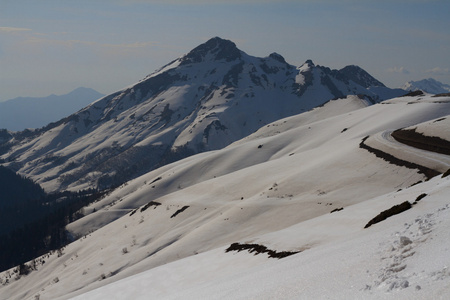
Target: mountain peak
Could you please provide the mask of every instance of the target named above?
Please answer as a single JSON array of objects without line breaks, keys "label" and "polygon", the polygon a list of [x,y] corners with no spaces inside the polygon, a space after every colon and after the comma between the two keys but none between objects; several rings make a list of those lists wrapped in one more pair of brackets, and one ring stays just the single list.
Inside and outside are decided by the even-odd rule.
[{"label": "mountain peak", "polygon": [[385,85],[373,77],[363,69],[361,67],[354,65],[349,65],[338,71],[342,74],[351,80],[360,85],[366,88],[373,87],[371,86],[385,87]]},{"label": "mountain peak", "polygon": [[286,62],[283,56],[275,52],[274,52],[270,54],[269,57],[278,61],[282,63],[286,63]]},{"label": "mountain peak", "polygon": [[304,64],[304,65],[308,65],[310,67],[314,67],[315,65],[311,59],[308,59]]},{"label": "mountain peak", "polygon": [[223,59],[228,62],[241,58],[241,52],[232,41],[223,39],[219,37],[214,37],[190,51],[189,53],[182,58],[182,64],[197,63],[204,61],[205,59],[212,60],[221,60]]},{"label": "mountain peak", "polygon": [[297,68],[301,71],[299,72],[303,72],[310,71],[313,67],[314,69],[315,65],[312,60],[309,59],[304,62],[306,63],[304,63],[299,67]]}]

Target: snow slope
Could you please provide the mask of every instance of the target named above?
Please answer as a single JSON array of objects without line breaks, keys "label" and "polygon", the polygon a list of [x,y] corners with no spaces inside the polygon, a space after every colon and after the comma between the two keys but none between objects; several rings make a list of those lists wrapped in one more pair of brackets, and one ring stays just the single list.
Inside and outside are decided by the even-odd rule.
[{"label": "snow slope", "polygon": [[18,134],[2,148],[9,147],[8,151],[0,157],[12,169],[35,180],[48,191],[63,190],[77,190],[97,187],[102,189],[122,183],[166,164],[199,152],[220,149],[252,133],[261,127],[282,118],[305,112],[334,98],[357,94],[373,103],[404,92],[387,88],[359,67],[354,66],[341,70],[331,70],[308,61],[299,68],[288,64],[281,55],[273,53],[263,58],[253,57],[239,50],[233,42],[217,38],[213,38],[135,84],[101,99],[78,112],[29,135]]},{"label": "snow slope", "polygon": [[[0,274],[1,285],[0,299],[55,299],[140,298],[174,299],[273,298],[359,298],[426,299],[443,297],[449,293],[448,276],[448,207],[449,177],[438,176],[428,182],[418,170],[391,164],[359,146],[364,137],[370,136],[367,141],[381,132],[411,126],[450,115],[450,97],[435,98],[431,96],[399,98],[371,106],[356,96],[350,97],[329,102],[322,107],[266,125],[253,134],[220,150],[201,153],[157,169],[127,183],[86,209],[88,215],[67,227],[73,234],[81,237],[58,253],[43,257],[45,264],[38,260],[37,270],[19,278],[10,270]],[[224,252],[232,243],[260,244],[274,251],[302,251],[297,254],[278,260],[264,254],[254,255],[247,252]],[[417,202],[410,210],[364,229],[369,220],[381,212],[405,201]],[[402,154],[402,147],[391,151],[387,146],[384,150],[393,155]],[[441,155],[440,167],[445,164],[446,155]],[[423,152],[424,157],[436,154]],[[427,194],[422,200],[417,197],[422,194]]]},{"label": "snow slope", "polygon": [[[302,250],[301,253],[280,260],[268,258],[265,254],[254,255],[245,251],[236,253],[231,252],[225,253],[226,246],[146,271],[74,298],[79,299],[185,299],[447,299],[450,292],[449,250],[450,244],[450,204],[447,197],[450,190],[450,179],[446,179],[438,178],[403,191],[390,193],[346,208],[342,211],[326,215],[251,240],[273,248]],[[364,230],[365,222],[378,212],[402,201],[412,201],[424,191],[428,195],[410,210]]]},{"label": "snow slope", "polygon": [[422,123],[417,125],[405,128],[406,129],[413,129],[417,132],[423,134],[427,136],[436,137],[438,137],[445,140],[450,141],[450,118],[446,117],[442,118],[441,118]]}]

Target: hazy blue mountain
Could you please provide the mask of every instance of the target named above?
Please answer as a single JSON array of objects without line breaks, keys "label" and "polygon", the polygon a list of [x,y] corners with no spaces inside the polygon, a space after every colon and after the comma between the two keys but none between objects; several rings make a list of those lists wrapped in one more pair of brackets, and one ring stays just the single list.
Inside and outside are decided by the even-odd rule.
[{"label": "hazy blue mountain", "polygon": [[0,102],[0,128],[5,128],[12,131],[19,131],[28,128],[39,128],[44,126],[51,122],[56,121],[81,109],[104,95],[90,88],[80,87],[65,95],[52,95],[45,97],[19,97],[4,102]]}]

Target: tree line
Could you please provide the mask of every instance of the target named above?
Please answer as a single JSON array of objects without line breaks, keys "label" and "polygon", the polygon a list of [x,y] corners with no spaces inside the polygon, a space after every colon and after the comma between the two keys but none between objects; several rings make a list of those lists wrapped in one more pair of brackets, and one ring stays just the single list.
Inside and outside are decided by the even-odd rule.
[{"label": "tree line", "polygon": [[106,193],[91,189],[77,192],[66,192],[46,194],[41,187],[31,180],[18,175],[10,170],[0,166],[0,271],[22,264],[48,252],[62,247],[70,241],[65,228],[67,224],[74,221],[82,216],[82,208],[102,197]]}]

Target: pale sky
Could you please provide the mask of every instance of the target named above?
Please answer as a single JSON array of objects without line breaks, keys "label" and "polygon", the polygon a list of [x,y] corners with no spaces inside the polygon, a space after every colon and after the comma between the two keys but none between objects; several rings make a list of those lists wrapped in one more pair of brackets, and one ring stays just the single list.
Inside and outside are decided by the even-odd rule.
[{"label": "pale sky", "polygon": [[214,0],[23,0],[0,0],[0,102],[19,96],[31,96],[36,97],[67,93],[80,86],[89,87],[106,94],[116,91],[136,82],[171,61],[187,53],[195,47],[215,36],[231,40],[237,44],[238,48],[250,55],[264,57],[273,52],[281,54],[288,63],[298,66],[310,58],[316,64],[338,69],[350,64],[358,65],[389,87],[398,87],[410,80],[419,80],[432,77],[444,83],[450,84],[450,1],[446,0]]}]

